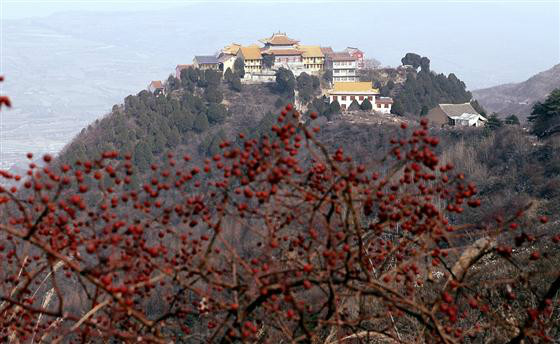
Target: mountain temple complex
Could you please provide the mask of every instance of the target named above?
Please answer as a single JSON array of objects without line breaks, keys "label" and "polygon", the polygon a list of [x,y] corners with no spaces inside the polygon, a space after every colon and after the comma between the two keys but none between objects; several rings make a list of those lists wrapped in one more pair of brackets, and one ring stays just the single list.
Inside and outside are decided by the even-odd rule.
[{"label": "mountain temple complex", "polygon": [[330,47],[314,45],[301,44],[299,40],[289,37],[285,32],[276,32],[269,37],[260,39],[257,44],[244,45],[237,43],[229,44],[214,55],[198,55],[193,58],[192,65],[177,65],[175,74],[178,79],[183,70],[190,67],[206,70],[210,69],[225,73],[228,69],[235,73],[236,60],[240,60],[244,68],[241,82],[246,83],[275,82],[276,73],[281,67],[291,71],[296,78],[303,73],[322,77],[325,73],[329,73],[330,85],[323,93],[330,102],[338,102],[343,111],[347,111],[355,100],[360,105],[367,99],[371,104],[372,110],[384,113],[390,113],[393,101],[390,97],[379,97],[379,90],[372,87],[372,81],[361,81],[357,70],[364,69],[364,52],[355,47],[349,47],[342,51],[335,51]]}]

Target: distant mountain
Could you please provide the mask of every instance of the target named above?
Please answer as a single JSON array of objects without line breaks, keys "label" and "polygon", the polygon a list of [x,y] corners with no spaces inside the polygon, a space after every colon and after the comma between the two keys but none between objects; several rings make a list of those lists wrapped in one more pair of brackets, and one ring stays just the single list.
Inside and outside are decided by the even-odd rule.
[{"label": "distant mountain", "polygon": [[535,102],[544,100],[549,93],[554,89],[560,87],[560,63],[550,69],[537,74],[523,82],[507,84],[472,91],[473,96],[489,113],[494,112],[504,116],[515,114],[521,119],[525,120],[530,113],[533,105]]}]

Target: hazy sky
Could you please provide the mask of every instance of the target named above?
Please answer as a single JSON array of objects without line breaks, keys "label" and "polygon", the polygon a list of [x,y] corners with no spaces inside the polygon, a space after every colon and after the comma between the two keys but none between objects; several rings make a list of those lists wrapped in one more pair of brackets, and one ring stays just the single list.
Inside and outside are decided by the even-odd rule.
[{"label": "hazy sky", "polygon": [[[397,65],[405,52],[412,51],[431,57],[433,70],[444,73],[455,72],[471,89],[490,86],[502,83],[521,81],[560,62],[560,0],[548,1],[531,0],[527,1],[410,1],[284,1],[115,1],[93,0],[51,1],[2,0],[2,19],[17,19],[36,16],[47,16],[60,11],[156,11],[177,7],[182,10],[211,2],[221,10],[204,12],[208,19],[208,30],[221,29],[218,24],[233,15],[241,17],[234,32],[246,31],[245,37],[254,36],[254,40],[278,30],[286,31],[292,36],[309,44],[321,37],[320,43],[342,49],[347,45],[358,45],[369,55],[388,65]],[[245,9],[265,18],[264,25],[261,17],[257,29],[254,21],[243,16]],[[239,34],[235,37],[227,37],[227,28],[223,34],[224,43],[239,39]]]}]

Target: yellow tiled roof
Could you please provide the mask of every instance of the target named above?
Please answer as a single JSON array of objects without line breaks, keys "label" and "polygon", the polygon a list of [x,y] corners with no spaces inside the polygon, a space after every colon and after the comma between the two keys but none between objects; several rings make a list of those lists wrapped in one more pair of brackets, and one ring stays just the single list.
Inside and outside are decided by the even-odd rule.
[{"label": "yellow tiled roof", "polygon": [[236,55],[238,52],[241,46],[242,45],[235,43],[233,43],[223,48],[222,51],[223,53],[228,54]]},{"label": "yellow tiled roof", "polygon": [[248,46],[244,46],[240,47],[240,52],[245,60],[257,60],[262,58],[261,52],[259,47],[256,45],[252,45]]},{"label": "yellow tiled roof", "polygon": [[303,57],[311,58],[314,57],[324,57],[324,55],[322,51],[320,46],[301,45],[297,47],[303,52]]},{"label": "yellow tiled roof", "polygon": [[262,42],[263,44],[280,45],[290,45],[297,44],[299,41],[287,37],[286,33],[285,33],[277,32],[279,33],[275,33],[269,38],[265,38],[258,41]]},{"label": "yellow tiled roof", "polygon": [[372,82],[335,82],[334,85],[333,91],[338,92],[364,92],[379,93],[379,90],[372,87]]}]

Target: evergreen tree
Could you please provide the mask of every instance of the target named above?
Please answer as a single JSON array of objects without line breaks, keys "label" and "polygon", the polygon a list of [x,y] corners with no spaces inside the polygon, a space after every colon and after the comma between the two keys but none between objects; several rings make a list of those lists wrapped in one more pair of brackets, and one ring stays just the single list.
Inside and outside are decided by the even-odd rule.
[{"label": "evergreen tree", "polygon": [[390,96],[390,90],[387,86],[387,85],[380,87],[380,91],[379,91],[381,96],[385,97]]},{"label": "evergreen tree", "polygon": [[223,99],[223,95],[221,91],[217,88],[219,87],[214,85],[210,85],[205,89],[204,94],[204,98],[210,103],[221,103]]},{"label": "evergreen tree", "polygon": [[560,87],[551,92],[544,102],[537,102],[533,107],[529,120],[532,124],[532,133],[542,138],[547,137],[555,133],[560,132]]},{"label": "evergreen tree", "polygon": [[225,119],[227,115],[227,109],[222,104],[218,104],[212,103],[208,106],[207,112],[207,116],[209,123],[214,124],[218,123],[222,123]]},{"label": "evergreen tree", "polygon": [[361,110],[366,111],[371,111],[373,108],[372,103],[366,97],[360,106]]},{"label": "evergreen tree", "polygon": [[238,75],[241,78],[243,78],[245,74],[244,60],[240,57],[239,57],[235,60],[234,65],[234,73]]},{"label": "evergreen tree", "polygon": [[356,111],[360,110],[360,105],[356,99],[354,99],[348,108],[349,111]]},{"label": "evergreen tree", "polygon": [[407,53],[401,60],[402,64],[405,65],[410,65],[414,68],[417,69],[421,64],[421,59],[422,59],[420,55],[413,53]]},{"label": "evergreen tree", "polygon": [[140,171],[144,171],[148,170],[153,159],[153,155],[150,148],[146,142],[140,141],[135,147],[133,156],[135,165],[139,168]]},{"label": "evergreen tree", "polygon": [[276,77],[275,90],[279,93],[288,95],[289,97],[293,97],[294,92],[296,84],[295,78],[292,72],[285,68],[281,67],[276,73]]},{"label": "evergreen tree", "polygon": [[178,89],[181,88],[181,81],[176,78],[172,75],[171,74],[168,78],[166,83],[165,84],[166,92],[169,93]]},{"label": "evergreen tree", "polygon": [[224,80],[229,83],[231,83],[234,75],[231,69],[232,68],[227,68],[224,74]]},{"label": "evergreen tree", "polygon": [[486,122],[486,127],[490,129],[491,130],[496,130],[503,126],[503,123],[501,119],[500,120],[496,113],[493,113],[488,119],[487,124]]},{"label": "evergreen tree", "polygon": [[[466,90],[466,85],[452,73],[447,76],[440,74],[435,74],[429,70],[429,59],[421,57],[416,54],[409,53],[401,60],[405,64],[410,64],[417,67],[422,65],[422,69],[417,73],[408,73],[407,77],[400,91],[394,97],[393,113],[398,113],[401,115],[410,114],[416,116],[427,113],[426,110],[434,107],[439,103],[464,103],[470,101],[472,94]],[[381,89],[381,95],[387,96],[391,93],[389,88],[394,88],[394,84],[391,80],[385,87]]]},{"label": "evergreen tree", "polygon": [[303,72],[296,79],[298,94],[303,103],[307,103],[312,99],[314,90],[312,77],[308,73]]},{"label": "evergreen tree", "polygon": [[320,79],[316,75],[312,75],[311,78],[312,78],[312,82],[313,88],[314,90],[318,90],[320,87]]},{"label": "evergreen tree", "polygon": [[181,71],[181,80],[189,82],[195,84],[199,81],[200,74],[198,70],[199,69],[191,68],[193,67],[188,67],[188,68]]},{"label": "evergreen tree", "polygon": [[335,101],[331,102],[329,106],[329,114],[332,115],[340,114],[341,110],[341,108],[339,103],[336,99]]},{"label": "evergreen tree", "polygon": [[395,100],[391,108],[391,113],[399,116],[403,116],[404,114],[404,109],[400,102],[396,100]]},{"label": "evergreen tree", "polygon": [[201,133],[205,131],[209,128],[209,124],[208,119],[205,113],[200,113],[194,118],[193,128],[196,132]]},{"label": "evergreen tree", "polygon": [[479,103],[477,100],[472,100],[470,103],[473,108],[480,114],[484,117],[487,117],[485,109]]},{"label": "evergreen tree", "polygon": [[167,137],[167,146],[171,148],[178,146],[181,141],[181,137],[179,131],[177,127],[172,127]]},{"label": "evergreen tree", "polygon": [[235,74],[232,78],[230,85],[230,88],[235,91],[237,92],[241,92],[242,90],[242,84],[239,75]]},{"label": "evergreen tree", "polygon": [[198,96],[194,95],[191,93],[185,93],[181,99],[181,106],[188,111],[193,113],[197,113],[206,112],[206,104],[203,99]]},{"label": "evergreen tree", "polygon": [[520,125],[520,122],[518,118],[515,114],[513,114],[505,118],[505,124],[512,125]]},{"label": "evergreen tree", "polygon": [[420,67],[422,71],[429,72],[430,70],[430,62],[429,58],[425,57],[422,57],[420,60]]},{"label": "evergreen tree", "polygon": [[204,71],[204,79],[206,83],[207,87],[212,87],[216,88],[219,86],[221,79],[222,75],[221,72],[215,70],[209,69],[208,69]]},{"label": "evergreen tree", "polygon": [[152,152],[152,153],[157,154],[161,153],[165,150],[166,142],[167,144],[167,139],[162,130],[161,127],[157,126],[157,124],[153,124],[150,128],[150,133],[149,140]]}]

